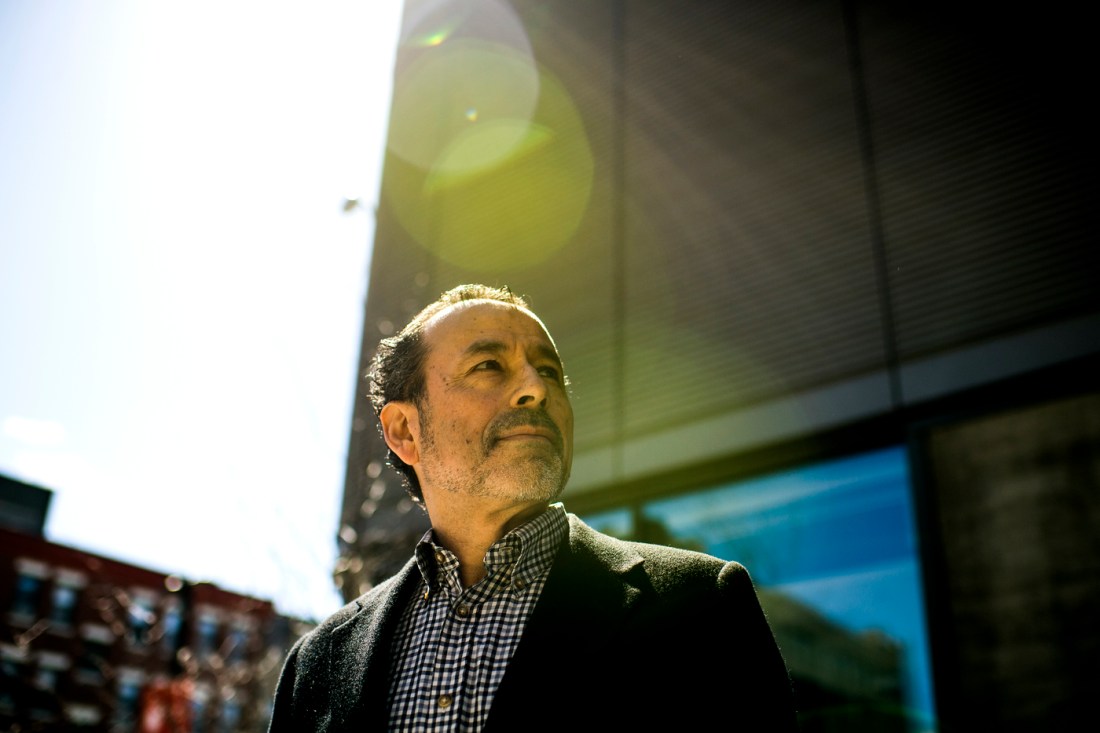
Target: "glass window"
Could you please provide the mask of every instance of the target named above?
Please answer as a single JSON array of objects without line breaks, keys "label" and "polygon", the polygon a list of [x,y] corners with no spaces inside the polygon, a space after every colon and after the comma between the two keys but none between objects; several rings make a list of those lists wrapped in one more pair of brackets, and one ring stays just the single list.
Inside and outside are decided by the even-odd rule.
[{"label": "glass window", "polygon": [[192,720],[191,733],[205,733],[207,729],[206,720],[208,708],[207,697],[202,694],[196,694],[191,700],[191,708]]},{"label": "glass window", "polygon": [[232,733],[238,730],[241,718],[241,707],[238,701],[232,699],[223,702],[221,710],[221,720],[219,730],[223,733]]},{"label": "glass window", "polygon": [[70,630],[75,621],[81,590],[87,585],[87,577],[81,572],[60,567],[56,572],[51,597],[50,620],[54,628],[65,631]]},{"label": "glass window", "polygon": [[0,720],[13,716],[23,709],[29,692],[27,681],[30,677],[31,667],[26,649],[22,649],[12,645],[0,644]]},{"label": "glass window", "polygon": [[197,634],[196,645],[197,653],[201,656],[211,655],[218,648],[219,619],[215,614],[208,612],[204,612],[199,615],[196,624],[196,628]]},{"label": "glass window", "polygon": [[33,684],[39,689],[52,692],[56,691],[58,679],[58,670],[53,668],[40,666],[35,673]]},{"label": "glass window", "polygon": [[38,600],[43,583],[41,579],[30,575],[20,574],[17,578],[14,598],[12,604],[12,612],[18,616],[34,617],[37,613]]},{"label": "glass window", "polygon": [[95,686],[102,685],[106,679],[105,670],[110,670],[111,649],[114,639],[112,631],[106,626],[87,624],[81,628],[82,651],[77,660],[74,671],[74,676],[79,683]]},{"label": "glass window", "polygon": [[117,684],[117,697],[112,730],[121,733],[136,730],[142,680],[136,673],[121,674]]},{"label": "glass window", "polygon": [[627,509],[617,509],[599,513],[586,515],[583,520],[594,529],[603,533],[620,538],[628,538],[632,535],[633,520],[631,511]]},{"label": "glass window", "polygon": [[31,620],[38,617],[40,604],[42,599],[46,580],[50,574],[49,568],[43,563],[25,558],[17,558],[14,563],[17,575],[15,581],[11,603],[9,610],[12,615],[21,621]]},{"label": "glass window", "polygon": [[38,663],[33,683],[38,689],[56,693],[59,678],[70,666],[70,659],[66,654],[48,651],[39,651],[38,656]]},{"label": "glass window", "polygon": [[182,628],[183,619],[181,607],[178,604],[170,603],[164,609],[161,620],[162,626],[161,646],[164,651],[171,652],[175,650],[180,640],[180,635]]},{"label": "glass window", "polygon": [[793,677],[804,731],[929,731],[936,727],[910,485],[905,450],[895,448],[806,467],[643,505],[635,536],[695,549],[742,563],[748,568]]},{"label": "glass window", "polygon": [[70,585],[62,584],[56,584],[53,590],[53,602],[50,619],[61,627],[68,627],[72,625],[77,599],[78,589]]},{"label": "glass window", "polygon": [[127,609],[129,632],[128,638],[132,644],[142,647],[148,644],[151,630],[156,620],[156,616],[154,612],[156,605],[156,598],[143,592],[139,593],[135,592]]},{"label": "glass window", "polygon": [[249,652],[250,630],[246,623],[239,622],[234,624],[230,629],[227,636],[228,656],[228,661],[233,662],[240,662],[246,660]]}]

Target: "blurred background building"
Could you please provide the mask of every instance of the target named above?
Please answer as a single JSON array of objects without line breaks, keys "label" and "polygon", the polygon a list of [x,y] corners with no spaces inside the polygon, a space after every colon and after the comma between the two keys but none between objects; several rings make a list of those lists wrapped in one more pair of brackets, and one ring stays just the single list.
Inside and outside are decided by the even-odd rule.
[{"label": "blurred background building", "polygon": [[[1100,682],[1100,532],[1100,308],[1091,122],[1086,105],[1091,78],[1083,11],[947,3],[565,0],[407,0],[395,74],[392,114],[366,308],[361,364],[365,370],[377,343],[445,289],[476,280],[525,293],[556,339],[572,380],[577,452],[565,506],[607,532],[705,550],[748,565],[791,668],[805,731],[1051,730],[1090,718],[1084,702]],[[355,403],[336,578],[348,600],[400,567],[427,524],[389,468],[366,397]]]},{"label": "blurred background building", "polygon": [[291,643],[310,627],[306,623],[277,614],[271,602],[230,592],[208,583],[197,583],[46,541],[40,534],[51,494],[45,489],[0,476],[0,729],[7,731],[110,731],[114,733],[207,732],[266,731],[279,670]]}]

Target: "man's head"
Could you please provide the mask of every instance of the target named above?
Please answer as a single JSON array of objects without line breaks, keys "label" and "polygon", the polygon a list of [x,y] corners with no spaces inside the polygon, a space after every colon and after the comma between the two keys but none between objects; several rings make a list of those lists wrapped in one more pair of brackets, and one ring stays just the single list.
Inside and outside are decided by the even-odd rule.
[{"label": "man's head", "polygon": [[421,311],[398,335],[382,341],[370,369],[370,395],[388,445],[390,462],[403,476],[414,499],[423,501],[422,481],[435,490],[515,497],[521,500],[549,499],[561,492],[569,473],[572,451],[572,413],[558,351],[545,328],[522,298],[507,290],[478,285],[464,285],[452,289]]}]

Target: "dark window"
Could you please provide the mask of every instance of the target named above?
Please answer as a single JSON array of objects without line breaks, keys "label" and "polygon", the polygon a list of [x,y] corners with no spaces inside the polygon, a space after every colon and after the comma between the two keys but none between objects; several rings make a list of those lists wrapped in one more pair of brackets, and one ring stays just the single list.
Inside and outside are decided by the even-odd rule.
[{"label": "dark window", "polygon": [[139,681],[135,679],[120,679],[118,683],[118,694],[112,731],[127,732],[135,730],[138,715],[139,699],[141,690]]},{"label": "dark window", "polygon": [[133,597],[127,610],[129,626],[129,638],[132,643],[138,646],[144,646],[149,643],[150,633],[156,619],[153,609],[156,605],[153,599],[143,595]]},{"label": "dark window", "polygon": [[105,683],[107,677],[104,670],[108,670],[112,644],[114,638],[109,628],[89,625],[82,628],[82,651],[75,665],[74,674],[76,681],[82,684],[93,686],[99,686]]},{"label": "dark window", "polygon": [[43,588],[43,578],[34,573],[26,571],[20,571],[17,577],[11,607],[12,614],[19,617],[34,618],[38,615],[39,604]]},{"label": "dark window", "polygon": [[71,585],[60,583],[55,584],[52,595],[52,605],[50,619],[54,624],[63,627],[71,627],[74,619],[78,596],[78,589]]},{"label": "dark window", "polygon": [[161,621],[163,630],[161,641],[162,648],[167,651],[175,650],[178,645],[182,628],[182,613],[180,608],[174,605],[170,605],[164,610]]},{"label": "dark window", "polygon": [[196,630],[197,634],[196,645],[196,650],[199,655],[207,655],[211,654],[216,650],[218,641],[218,618],[211,614],[201,614],[196,623]]},{"label": "dark window", "polygon": [[221,716],[220,729],[221,733],[233,733],[237,730],[240,723],[241,715],[241,707],[238,701],[234,700],[228,700],[223,703],[221,710]]},{"label": "dark window", "polygon": [[208,709],[208,705],[205,697],[197,695],[191,700],[192,714],[192,720],[191,733],[204,733],[207,731],[206,718]]},{"label": "dark window", "polygon": [[249,629],[242,625],[233,625],[228,634],[228,661],[233,662],[240,662],[246,660],[248,655],[250,638]]}]

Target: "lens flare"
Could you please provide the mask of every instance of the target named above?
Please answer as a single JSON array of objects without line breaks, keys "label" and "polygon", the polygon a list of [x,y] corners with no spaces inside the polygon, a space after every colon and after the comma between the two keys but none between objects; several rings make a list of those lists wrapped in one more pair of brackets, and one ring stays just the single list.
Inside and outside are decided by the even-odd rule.
[{"label": "lens flare", "polygon": [[447,28],[435,32],[427,36],[411,39],[412,44],[424,47],[440,46],[453,32],[454,28]]},{"label": "lens flare", "polygon": [[[442,151],[467,130],[470,123],[502,119],[531,120],[540,95],[540,77],[532,58],[510,47],[473,40],[455,40],[435,48],[424,50],[398,77],[395,84],[392,118],[395,122],[389,137],[389,151],[414,165],[428,170],[436,164]],[[481,160],[467,159],[467,163],[475,168],[493,165],[511,151],[503,145],[492,149],[484,148]]]},{"label": "lens flare", "polygon": [[530,115],[490,114],[479,104],[476,124],[466,123],[443,141],[435,141],[430,164],[423,165],[391,150],[388,156],[384,200],[411,237],[441,258],[466,269],[494,272],[527,267],[543,262],[572,239],[585,213],[592,188],[594,164],[584,124],[568,93],[553,76],[541,71],[538,76],[539,98]]}]

